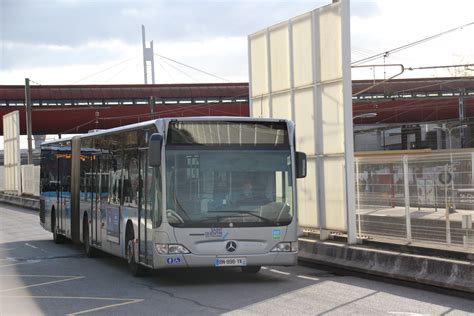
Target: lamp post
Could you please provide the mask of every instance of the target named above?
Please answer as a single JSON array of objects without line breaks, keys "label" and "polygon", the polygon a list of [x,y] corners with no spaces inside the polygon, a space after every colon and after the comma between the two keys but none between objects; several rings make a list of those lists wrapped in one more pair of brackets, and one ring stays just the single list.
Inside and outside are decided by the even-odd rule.
[{"label": "lamp post", "polygon": [[[453,164],[452,145],[452,131],[456,129],[461,129],[467,127],[467,125],[460,125],[451,128],[443,127],[435,127],[434,130],[442,130],[448,133],[448,138],[450,158],[450,172],[454,172]],[[445,176],[444,174],[445,189],[446,211],[445,210],[446,222],[446,236],[447,244],[450,245],[451,243],[450,225],[449,216],[450,212],[448,203],[447,202],[447,173],[448,171],[446,166],[445,169]],[[451,201],[453,209],[455,211],[454,192],[454,175],[451,178]]]}]

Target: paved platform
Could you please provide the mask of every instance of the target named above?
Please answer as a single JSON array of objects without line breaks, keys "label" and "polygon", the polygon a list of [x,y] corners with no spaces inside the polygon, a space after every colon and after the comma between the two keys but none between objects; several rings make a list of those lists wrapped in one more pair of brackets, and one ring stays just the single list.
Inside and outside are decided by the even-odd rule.
[{"label": "paved platform", "polygon": [[0,203],[4,203],[7,204],[21,207],[35,210],[39,210],[40,204],[39,199],[38,197],[34,197],[20,196],[8,194],[1,192],[0,193]]},{"label": "paved platform", "polygon": [[474,294],[474,262],[468,258],[464,260],[448,258],[444,256],[428,255],[422,255],[414,253],[396,251],[388,247],[384,249],[382,243],[377,246],[359,245],[348,245],[342,242],[322,241],[307,237],[299,239],[299,259],[303,261],[374,275],[456,290]]}]

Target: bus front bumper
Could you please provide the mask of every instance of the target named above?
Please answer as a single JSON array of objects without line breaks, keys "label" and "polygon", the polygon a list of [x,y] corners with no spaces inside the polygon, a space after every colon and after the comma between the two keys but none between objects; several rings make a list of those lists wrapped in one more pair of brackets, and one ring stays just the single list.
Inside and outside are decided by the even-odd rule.
[{"label": "bus front bumper", "polygon": [[[292,266],[297,264],[297,252],[270,252],[265,254],[229,255],[225,254],[221,255],[204,255],[188,254],[166,255],[159,255],[155,253],[154,263],[155,262],[154,269],[173,268],[198,267],[213,267],[252,266]],[[224,261],[218,259],[237,259],[235,260],[227,260],[224,264]],[[230,263],[229,266],[225,263]]]}]

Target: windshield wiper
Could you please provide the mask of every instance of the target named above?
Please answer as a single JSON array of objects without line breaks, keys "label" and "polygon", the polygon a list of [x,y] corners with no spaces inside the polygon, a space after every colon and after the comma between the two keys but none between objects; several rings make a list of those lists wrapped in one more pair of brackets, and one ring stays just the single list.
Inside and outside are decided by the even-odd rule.
[{"label": "windshield wiper", "polygon": [[[217,223],[221,223],[221,219],[230,218],[240,218],[243,216],[233,215],[226,215],[222,216],[216,215],[218,216],[207,217],[196,221],[192,221],[192,223],[213,223],[214,221],[214,219]],[[210,213],[217,213],[215,212],[207,212]]]},{"label": "windshield wiper", "polygon": [[208,211],[208,213],[224,213],[229,212],[241,214],[245,214],[253,216],[260,219],[265,222],[268,223],[274,224],[275,222],[265,217],[263,217],[254,213],[253,213],[250,211],[232,210],[224,210],[222,211]]}]

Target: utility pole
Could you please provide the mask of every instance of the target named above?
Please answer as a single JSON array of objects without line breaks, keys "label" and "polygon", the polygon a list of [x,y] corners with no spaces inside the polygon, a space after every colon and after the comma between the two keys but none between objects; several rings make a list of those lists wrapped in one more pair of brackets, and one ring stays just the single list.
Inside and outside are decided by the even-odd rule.
[{"label": "utility pole", "polygon": [[28,164],[33,164],[32,149],[32,110],[31,97],[30,82],[29,78],[25,78],[25,95],[26,117],[27,134],[28,142]]},{"label": "utility pole", "polygon": [[152,95],[149,100],[150,108],[150,113],[151,119],[154,119],[155,118],[156,106],[155,98]]},{"label": "utility pole", "polygon": [[[465,117],[465,107],[464,100],[465,90],[463,87],[460,91],[458,103],[459,105],[459,121],[462,123],[464,121]],[[464,129],[460,129],[460,147],[463,148],[464,146]]]},{"label": "utility pole", "polygon": [[149,61],[151,65],[151,74],[152,84],[155,84],[155,81],[154,58],[153,41],[150,41],[150,46],[148,49],[146,46],[145,32],[145,28],[143,24],[142,26],[142,41],[143,55],[144,77],[144,83],[148,85],[148,76],[147,65],[147,61]]}]

